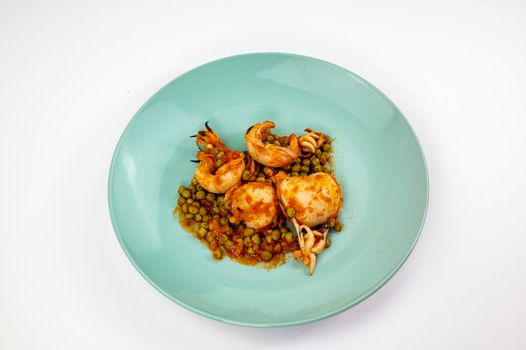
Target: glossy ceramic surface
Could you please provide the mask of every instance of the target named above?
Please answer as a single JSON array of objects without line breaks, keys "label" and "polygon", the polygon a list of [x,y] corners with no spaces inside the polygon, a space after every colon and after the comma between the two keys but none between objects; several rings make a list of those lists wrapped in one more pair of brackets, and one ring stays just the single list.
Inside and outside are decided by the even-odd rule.
[{"label": "glossy ceramic surface", "polygon": [[[406,120],[392,102],[365,80],[338,66],[312,58],[290,54],[258,53],[225,58],[199,67],[177,78],[161,89],[135,115],[124,132],[115,151],[109,178],[109,209],[116,234],[128,257],[142,275],[156,288],[177,303],[208,317],[235,324],[258,326],[276,326],[297,324],[321,319],[351,307],[375,292],[395,273],[410,253],[419,235],[427,209],[428,183],[425,162],[417,139]],[[288,263],[272,270],[244,266],[227,259],[215,262],[206,248],[189,234],[183,231],[170,213],[176,204],[178,186],[185,184],[193,177],[195,148],[194,139],[189,138],[208,121],[230,148],[244,150],[243,134],[250,125],[266,119],[276,121],[278,134],[299,133],[307,126],[334,136],[336,175],[344,191],[344,207],[340,217],[345,225],[344,232],[331,234],[332,246],[321,254],[313,276],[309,276],[304,266],[290,258]]]}]

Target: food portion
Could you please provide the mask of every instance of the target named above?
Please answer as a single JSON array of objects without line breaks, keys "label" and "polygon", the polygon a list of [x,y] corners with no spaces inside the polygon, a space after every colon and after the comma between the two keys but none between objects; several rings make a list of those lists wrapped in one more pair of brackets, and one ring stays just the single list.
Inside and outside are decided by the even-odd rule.
[{"label": "food portion", "polygon": [[276,194],[274,187],[270,182],[262,181],[256,181],[243,184],[230,189],[225,196],[225,206],[229,208],[231,213],[230,222],[234,223],[242,221],[247,227],[255,229],[262,229],[266,227],[271,227],[277,224],[279,207]]},{"label": "food portion", "polygon": [[228,149],[214,131],[206,123],[205,125],[207,130],[201,130],[196,136],[196,143],[199,149],[196,156],[199,163],[195,171],[195,177],[198,183],[209,192],[216,193],[224,193],[232,187],[240,183],[242,174],[245,167],[244,158],[242,153]]},{"label": "food portion", "polygon": [[243,264],[252,265],[262,263],[267,267],[273,267],[284,262],[288,253],[308,267],[311,275],[314,271],[316,256],[331,244],[328,234],[330,230],[341,231],[344,225],[337,219],[343,204],[342,190],[335,177],[331,160],[332,139],[322,132],[305,129],[306,133],[298,138],[293,134],[286,136],[279,136],[270,132],[276,125],[269,120],[251,126],[245,134],[247,152],[243,153],[228,148],[206,122],[205,129],[194,135],[198,149],[195,162],[199,163],[188,186],[179,186],[178,206],[174,210],[174,215],[178,213],[181,225],[209,248],[215,260],[226,256]]},{"label": "food portion", "polygon": [[289,165],[300,156],[300,149],[297,137],[293,134],[287,136],[276,138],[270,134],[270,129],[274,128],[275,124],[269,120],[264,122],[255,124],[248,129],[245,135],[245,139],[248,152],[252,158],[264,166],[273,167],[284,167]]},{"label": "food portion", "polygon": [[[334,224],[342,206],[342,191],[336,179],[330,174],[320,172],[305,176],[287,176],[283,171],[274,177],[277,184],[277,194],[286,214],[295,227],[301,249],[294,252],[294,257],[301,260],[303,264],[309,267],[309,273],[313,273],[317,255],[325,249],[329,227],[329,220],[333,220]],[[320,227],[316,231],[314,227]]]}]

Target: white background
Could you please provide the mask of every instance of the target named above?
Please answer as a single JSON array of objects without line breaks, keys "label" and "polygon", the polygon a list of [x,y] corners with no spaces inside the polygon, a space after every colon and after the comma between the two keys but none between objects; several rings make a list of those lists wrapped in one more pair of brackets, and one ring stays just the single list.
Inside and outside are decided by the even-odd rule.
[{"label": "white background", "polygon": [[[526,349],[526,1],[417,1],[195,1],[0,1],[0,349],[187,349],[191,348],[308,349],[340,348],[355,349]],[[222,324],[189,312],[158,293],[133,269],[116,240],[108,215],[106,194],[108,170],[116,142],[133,113],[161,86],[191,68],[217,58],[252,51],[281,51],[310,55],[344,66],[369,80],[390,97],[406,115],[422,143],[430,173],[431,191],[428,217],[420,241],[404,266],[384,288],[360,305],[333,318],[303,326],[280,329],[253,329]]]}]

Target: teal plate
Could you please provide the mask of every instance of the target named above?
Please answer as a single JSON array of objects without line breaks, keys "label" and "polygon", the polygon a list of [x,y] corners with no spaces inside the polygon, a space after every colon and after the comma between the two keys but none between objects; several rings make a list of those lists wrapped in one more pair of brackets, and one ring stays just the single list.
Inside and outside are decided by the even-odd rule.
[{"label": "teal plate", "polygon": [[[314,58],[282,53],[256,53],[225,58],[200,66],[175,79],[150,98],[131,120],[116,147],[109,176],[109,208],[115,232],[130,261],[153,286],[178,304],[207,317],[234,324],[266,327],[292,325],[314,321],[336,314],[364,300],[390,279],[407,258],[416,242],[424,222],[428,198],[428,178],[423,154],[415,134],[402,114],[388,98],[368,82],[343,68]],[[251,125],[262,120],[274,120],[278,134],[300,133],[307,127],[327,133],[334,137],[336,176],[344,191],[344,207],[340,217],[345,226],[341,233],[331,233],[332,245],[319,256],[314,276],[309,276],[305,267],[290,257],[287,263],[271,270],[241,265],[228,259],[214,261],[206,247],[182,229],[171,214],[177,200],[177,188],[192,178],[195,165],[189,162],[197,151],[192,136],[208,121],[229,147],[244,151],[244,132]]]}]

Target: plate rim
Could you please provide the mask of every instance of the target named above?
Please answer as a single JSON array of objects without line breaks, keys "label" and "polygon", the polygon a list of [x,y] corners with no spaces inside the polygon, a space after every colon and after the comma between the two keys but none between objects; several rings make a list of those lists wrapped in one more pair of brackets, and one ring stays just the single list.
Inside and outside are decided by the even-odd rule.
[{"label": "plate rim", "polygon": [[[370,297],[383,287],[400,269],[410,256],[420,238],[428,213],[430,187],[428,167],[424,151],[416,133],[407,119],[394,102],[373,84],[345,67],[320,59],[310,56],[292,53],[264,51],[265,52],[254,52],[225,56],[199,65],[179,75],[162,86],[149,98],[145,101],[130,119],[121,134],[115,147],[108,172],[107,203],[113,230],[123,251],[128,259],[143,278],[158,291],[172,301],[186,309],[202,316],[228,324],[242,326],[262,328],[283,327],[301,325],[323,320],[341,313],[359,304]],[[314,61],[335,67],[350,75],[360,82],[377,93],[390,103],[402,118],[415,140],[423,161],[425,177],[425,200],[423,216],[417,233],[410,247],[402,258],[392,270],[366,293],[352,302],[330,311],[322,313],[314,317],[284,322],[250,322],[222,317],[204,310],[185,303],[169,294],[162,289],[143,272],[133,259],[116,224],[114,202],[112,194],[114,167],[125,136],[132,123],[149,103],[154,98],[169,85],[194,71],[224,60],[256,55],[263,56],[281,56],[294,57]]]}]

